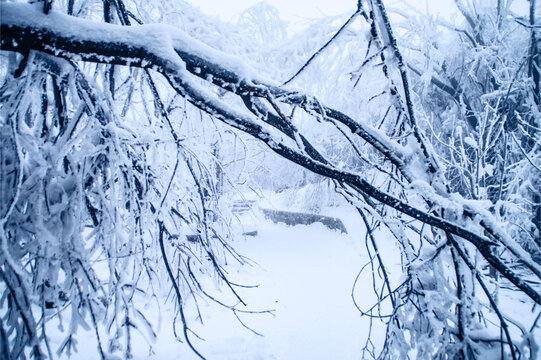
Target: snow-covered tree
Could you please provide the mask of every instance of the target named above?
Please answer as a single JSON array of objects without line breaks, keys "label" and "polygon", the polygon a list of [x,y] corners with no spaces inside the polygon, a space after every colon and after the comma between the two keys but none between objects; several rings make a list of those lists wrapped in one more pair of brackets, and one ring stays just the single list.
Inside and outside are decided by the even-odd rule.
[{"label": "snow-covered tree", "polygon": [[[340,27],[330,18],[296,38],[284,39],[282,25],[271,8],[260,5],[244,15],[234,30],[202,15],[183,2],[154,5],[122,0],[82,1],[26,3],[0,2],[3,59],[1,96],[0,265],[0,352],[3,358],[42,357],[75,350],[77,327],[93,327],[102,359],[114,354],[131,357],[131,332],[134,328],[154,334],[141,303],[160,296],[164,274],[176,299],[184,339],[194,352],[183,307],[188,297],[206,293],[201,277],[217,277],[235,297],[237,285],[228,281],[221,262],[230,256],[243,261],[228,244],[228,215],[222,200],[224,183],[229,182],[224,157],[235,156],[233,142],[250,136],[280,157],[334,183],[337,192],[357,208],[373,260],[372,268],[377,298],[373,309],[360,309],[365,315],[384,319],[388,333],[379,357],[476,358],[497,350],[503,356],[534,358],[539,355],[533,334],[539,318],[541,267],[531,257],[539,252],[539,148],[540,130],[539,24],[533,0],[528,18],[517,18],[510,10],[510,2],[498,1],[493,7],[472,0],[471,8],[456,0],[468,27],[454,30],[465,41],[452,52],[439,50],[443,45],[423,38],[410,41],[421,53],[404,58],[382,0],[358,1],[356,10]],[[484,269],[486,265],[513,289],[513,297],[533,306],[533,319],[511,319],[500,307]],[[394,237],[402,255],[403,276],[397,284],[388,277],[385,254],[378,251],[378,241]],[[47,333],[48,319],[69,319],[61,349],[50,349]],[[245,311],[241,297],[238,306],[227,306],[233,311]],[[367,344],[367,354],[377,355]]]}]

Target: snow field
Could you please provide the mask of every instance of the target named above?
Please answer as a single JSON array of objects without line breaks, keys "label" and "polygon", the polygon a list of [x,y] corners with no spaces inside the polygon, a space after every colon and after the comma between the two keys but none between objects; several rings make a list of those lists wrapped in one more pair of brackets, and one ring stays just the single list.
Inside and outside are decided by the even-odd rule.
[{"label": "snow field", "polygon": [[[236,289],[248,306],[240,305],[236,308],[254,311],[273,310],[272,313],[250,314],[237,313],[242,322],[253,331],[247,329],[237,320],[232,312],[205,298],[198,299],[203,325],[199,320],[192,298],[186,302],[185,309],[190,327],[201,339],[191,334],[190,339],[198,351],[209,360],[273,359],[278,360],[311,359],[361,359],[361,352],[369,330],[369,321],[367,317],[361,317],[351,298],[352,285],[360,269],[369,260],[362,249],[363,237],[359,219],[351,209],[343,207],[324,212],[324,214],[341,217],[348,230],[348,234],[330,230],[319,223],[309,225],[289,226],[269,222],[258,210],[242,215],[240,220],[246,230],[258,230],[257,237],[239,237],[232,245],[242,255],[250,259],[249,264],[242,266],[235,262],[230,262],[224,267],[232,283],[258,287]],[[159,308],[155,300],[144,306],[151,316],[149,320],[158,327],[156,341],[149,346],[145,332],[132,331],[134,359],[199,359],[185,344],[176,340],[173,332],[172,319],[176,317],[173,298],[169,297],[167,303]],[[95,333],[78,333],[79,352],[71,358],[94,360],[98,355],[96,348]],[[356,289],[356,299],[361,305],[371,306],[371,275],[365,273]],[[237,303],[228,293],[224,283],[210,281],[203,286],[207,292],[229,305]],[[372,335],[379,340],[384,338],[384,328],[376,320]],[[60,334],[52,337],[51,348],[56,349],[62,338]],[[182,338],[182,327],[178,316],[176,320],[176,333]]]}]

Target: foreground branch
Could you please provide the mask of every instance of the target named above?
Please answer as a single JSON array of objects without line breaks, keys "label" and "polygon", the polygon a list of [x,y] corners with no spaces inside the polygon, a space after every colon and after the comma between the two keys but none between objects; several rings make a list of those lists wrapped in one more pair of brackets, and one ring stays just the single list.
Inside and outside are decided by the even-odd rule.
[{"label": "foreground branch", "polygon": [[332,166],[288,145],[279,134],[265,128],[252,113],[239,111],[222,101],[206,86],[201,85],[195,78],[197,76],[238,95],[252,95],[266,98],[269,93],[287,103],[296,104],[342,123],[374,147],[400,169],[407,173],[409,155],[402,147],[379,132],[357,122],[340,112],[309,101],[308,96],[284,89],[269,81],[257,77],[239,61],[198,42],[174,28],[154,25],[146,25],[126,27],[89,21],[54,13],[45,15],[28,5],[1,3],[2,21],[1,49],[26,53],[32,49],[75,60],[141,67],[155,70],[165,76],[173,88],[196,106],[231,126],[249,134],[262,141],[281,156],[315,173],[351,186],[361,193],[417,220],[467,240],[474,245],[492,266],[537,303],[541,305],[541,295],[524,281],[498,258],[494,250],[495,242],[464,227],[411,206],[392,195],[378,189],[358,175]]}]

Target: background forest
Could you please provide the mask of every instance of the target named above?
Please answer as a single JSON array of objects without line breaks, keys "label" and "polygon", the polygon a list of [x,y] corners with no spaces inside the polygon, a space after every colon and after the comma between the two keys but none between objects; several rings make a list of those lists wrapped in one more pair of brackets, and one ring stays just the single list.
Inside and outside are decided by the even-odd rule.
[{"label": "background forest", "polygon": [[541,315],[541,10],[534,0],[454,0],[452,20],[423,12],[404,3],[391,8],[381,0],[353,0],[351,13],[307,21],[293,36],[275,8],[263,1],[249,8],[231,24],[209,16],[183,1],[95,0],[1,1],[0,129],[0,357],[4,359],[78,357],[77,346],[91,336],[96,344],[94,358],[141,358],[141,337],[151,346],[160,337],[156,320],[173,323],[174,337],[196,357],[213,358],[202,351],[193,325],[204,318],[202,303],[210,302],[242,319],[269,315],[259,304],[247,303],[242,294],[259,290],[230,278],[232,263],[249,272],[252,261],[235,249],[249,241],[246,219],[237,209],[247,205],[256,216],[270,199],[283,208],[338,217],[348,210],[367,261],[354,265],[360,272],[354,286],[372,303],[358,313],[369,320],[370,331],[358,358],[474,359],[479,358],[539,358],[539,319]]}]

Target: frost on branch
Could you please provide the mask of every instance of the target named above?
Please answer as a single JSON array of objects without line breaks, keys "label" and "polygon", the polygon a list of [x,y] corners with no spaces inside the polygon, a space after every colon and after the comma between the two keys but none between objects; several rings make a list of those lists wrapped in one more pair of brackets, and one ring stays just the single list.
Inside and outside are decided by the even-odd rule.
[{"label": "frost on branch", "polygon": [[[508,52],[509,58],[492,51],[512,45],[488,37],[490,20],[501,29],[516,24],[507,9],[486,7],[480,15],[461,7],[466,29],[453,29],[464,42],[454,58],[439,62],[429,55],[441,46],[409,36],[410,49],[422,44],[420,53],[403,53],[382,0],[360,1],[353,16],[336,28],[340,35],[322,33],[315,45],[305,38],[282,39],[273,12],[262,7],[246,15],[238,27],[251,29],[250,16],[267,19],[275,34],[264,32],[230,51],[246,61],[217,49],[228,50],[211,30],[196,31],[200,23],[209,29],[221,27],[206,18],[185,23],[186,31],[163,25],[139,25],[152,15],[134,3],[105,4],[99,13],[84,6],[66,11],[81,18],[61,14],[59,8],[45,15],[38,5],[2,3],[2,48],[9,59],[2,89],[2,197],[2,268],[2,349],[7,359],[32,352],[35,357],[75,351],[77,327],[93,328],[102,358],[115,354],[131,357],[131,331],[143,329],[152,343],[154,323],[140,306],[170,290],[174,295],[182,330],[174,333],[196,352],[185,313],[187,299],[206,293],[203,277],[217,278],[236,300],[235,312],[245,306],[220,264],[228,257],[243,261],[228,244],[227,213],[223,206],[225,176],[222,156],[237,156],[230,145],[251,136],[279,156],[327,180],[360,214],[371,258],[376,304],[370,309],[359,308],[363,315],[380,319],[388,327],[383,349],[374,349],[368,340],[364,355],[473,358],[498,350],[501,356],[536,358],[537,345],[533,339],[541,302],[538,229],[539,193],[534,172],[539,170],[539,58],[531,50],[536,43],[535,8],[529,25],[516,30],[532,43],[525,54]],[[499,303],[500,284],[513,289],[512,296],[534,305],[534,323],[509,318]],[[395,240],[401,255],[403,275],[398,283],[388,275],[389,258],[378,250],[382,236]],[[60,321],[64,312],[70,312],[61,349],[51,349],[47,341],[48,322]],[[476,27],[469,19],[487,17],[486,25]],[[256,51],[256,46],[275,46],[272,52]],[[531,57],[529,67],[521,66],[520,56]],[[467,81],[455,77],[469,66]],[[292,81],[287,87],[270,78]],[[303,49],[303,58],[294,55],[296,47]],[[194,10],[184,5],[188,20]],[[522,176],[528,179],[525,185],[516,181]],[[266,61],[275,65],[265,71]]]}]

